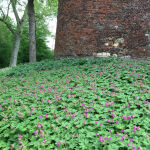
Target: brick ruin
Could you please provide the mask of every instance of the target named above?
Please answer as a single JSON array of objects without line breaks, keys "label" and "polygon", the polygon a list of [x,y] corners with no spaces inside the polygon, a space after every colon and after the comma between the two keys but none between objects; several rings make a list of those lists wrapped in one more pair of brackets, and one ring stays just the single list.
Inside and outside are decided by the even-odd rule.
[{"label": "brick ruin", "polygon": [[56,34],[56,43],[54,52],[56,59],[63,57],[73,56],[74,57],[91,56],[95,53],[105,52],[109,52],[111,55],[116,54],[119,56],[129,55],[132,57],[150,57],[150,0],[59,0],[57,31]]}]

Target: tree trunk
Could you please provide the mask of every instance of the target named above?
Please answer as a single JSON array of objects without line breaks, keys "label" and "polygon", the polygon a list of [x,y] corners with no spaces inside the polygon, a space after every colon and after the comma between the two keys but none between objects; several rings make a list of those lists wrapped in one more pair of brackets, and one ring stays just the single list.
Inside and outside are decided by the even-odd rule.
[{"label": "tree trunk", "polygon": [[29,24],[29,61],[31,62],[35,62],[36,60],[36,46],[35,31],[35,19],[34,4],[34,0],[28,0],[28,10]]},{"label": "tree trunk", "polygon": [[21,35],[20,34],[16,34],[14,38],[14,40],[12,52],[9,66],[12,67],[16,66],[17,62],[17,58],[20,45]]}]

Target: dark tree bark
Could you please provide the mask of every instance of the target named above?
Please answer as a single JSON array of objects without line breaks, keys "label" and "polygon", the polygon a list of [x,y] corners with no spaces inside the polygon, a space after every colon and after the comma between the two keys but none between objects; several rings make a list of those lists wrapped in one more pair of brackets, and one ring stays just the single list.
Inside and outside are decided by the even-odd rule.
[{"label": "dark tree bark", "polygon": [[36,33],[35,28],[35,19],[34,4],[34,0],[28,0],[28,11],[29,25],[29,61],[31,62],[35,62],[36,60],[36,37],[35,39],[36,34],[34,33]]}]

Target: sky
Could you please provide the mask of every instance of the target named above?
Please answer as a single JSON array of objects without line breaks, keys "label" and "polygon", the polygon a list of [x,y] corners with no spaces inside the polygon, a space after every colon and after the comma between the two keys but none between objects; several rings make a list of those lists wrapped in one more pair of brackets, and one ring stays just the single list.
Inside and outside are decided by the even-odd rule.
[{"label": "sky", "polygon": [[[56,35],[57,18],[48,18],[46,22],[48,26],[49,31],[54,35]],[[54,50],[55,44],[55,38],[53,38],[49,36],[47,36],[47,45],[50,49]],[[4,13],[8,13],[6,12],[8,4],[8,2],[7,4],[8,0],[2,0],[4,1],[0,0],[0,6],[2,6]],[[16,21],[15,17],[14,15],[11,9],[10,8],[9,14],[9,18],[10,16],[15,23]],[[20,12],[18,11],[19,16],[21,18],[23,14],[23,13],[21,10]],[[18,10],[20,9],[22,8],[18,7]],[[23,5],[23,0],[21,1],[22,3]],[[25,3],[26,0],[24,0]]]}]

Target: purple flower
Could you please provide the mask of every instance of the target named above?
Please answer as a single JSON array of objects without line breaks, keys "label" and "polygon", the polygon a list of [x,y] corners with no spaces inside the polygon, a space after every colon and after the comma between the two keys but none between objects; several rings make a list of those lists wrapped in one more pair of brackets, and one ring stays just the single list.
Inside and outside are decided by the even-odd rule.
[{"label": "purple flower", "polygon": [[129,103],[128,105],[127,103],[127,107],[130,107]]},{"label": "purple flower", "polygon": [[22,136],[20,135],[18,135],[18,139],[21,140],[22,138]]},{"label": "purple flower", "polygon": [[111,136],[109,139],[110,140],[112,140]]},{"label": "purple flower", "polygon": [[135,149],[137,147],[132,147],[132,149]]},{"label": "purple flower", "polygon": [[129,146],[129,143],[127,143],[127,146]]},{"label": "purple flower", "polygon": [[20,140],[18,143],[19,144],[21,144]]},{"label": "purple flower", "polygon": [[37,134],[37,130],[36,131],[35,129],[34,134]]},{"label": "purple flower", "polygon": [[130,139],[130,142],[133,142],[133,139]]},{"label": "purple flower", "polygon": [[47,114],[45,114],[45,117],[48,118]]},{"label": "purple flower", "polygon": [[22,149],[22,145],[19,145],[19,149]]},{"label": "purple flower", "polygon": [[44,130],[40,129],[40,133],[43,133],[43,131]]},{"label": "purple flower", "polygon": [[124,116],[125,117],[123,117],[125,121],[126,119],[128,118]]},{"label": "purple flower", "polygon": [[131,119],[131,116],[128,116],[127,118],[128,120]]},{"label": "purple flower", "polygon": [[11,144],[11,149],[14,148],[13,144]]},{"label": "purple flower", "polygon": [[57,144],[57,146],[60,146],[61,142],[59,141]]}]

